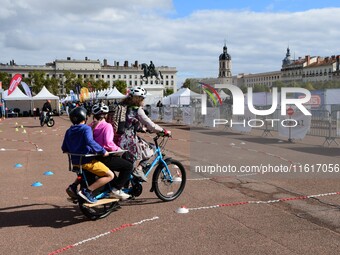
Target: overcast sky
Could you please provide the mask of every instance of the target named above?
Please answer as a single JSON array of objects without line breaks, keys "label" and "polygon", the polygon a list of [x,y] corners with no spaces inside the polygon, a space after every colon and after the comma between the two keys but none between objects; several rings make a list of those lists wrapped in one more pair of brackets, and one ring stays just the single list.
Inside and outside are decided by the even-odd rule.
[{"label": "overcast sky", "polygon": [[317,1],[303,0],[266,0],[262,1],[246,0],[231,1],[223,0],[197,0],[193,1],[179,0],[55,0],[0,0],[0,63],[8,63],[13,59],[18,64],[42,65],[57,59],[82,59],[86,57],[100,60],[107,59],[112,66],[115,60],[123,64],[126,59],[131,63],[136,60],[147,63],[152,59],[156,66],[165,66],[176,67],[178,71],[178,79],[180,83],[189,78],[218,77],[218,58],[221,53],[225,41],[232,59],[232,74],[266,72],[279,70],[289,44],[292,57],[340,55],[340,1],[321,0]]}]

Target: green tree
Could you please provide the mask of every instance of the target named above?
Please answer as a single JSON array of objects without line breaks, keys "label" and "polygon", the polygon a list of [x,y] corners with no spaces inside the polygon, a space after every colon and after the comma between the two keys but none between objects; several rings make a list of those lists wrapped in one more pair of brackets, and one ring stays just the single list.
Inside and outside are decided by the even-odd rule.
[{"label": "green tree", "polygon": [[5,91],[6,90],[9,88],[9,83],[10,85],[11,78],[8,73],[4,72],[0,72],[0,80],[2,83],[2,87]]},{"label": "green tree", "polygon": [[247,89],[248,89],[246,85],[241,85],[240,88],[245,95],[247,93]]},{"label": "green tree", "polygon": [[174,93],[174,90],[169,88],[166,88],[164,91],[164,96],[166,96],[170,95]]},{"label": "green tree", "polygon": [[191,79],[187,78],[184,82],[182,86],[182,88],[190,88],[191,83]]},{"label": "green tree", "polygon": [[64,74],[65,79],[64,86],[65,90],[66,88],[66,93],[69,93],[71,89],[72,90],[75,90],[75,86],[77,81],[76,80],[76,74],[72,73],[74,72],[69,71],[65,71]]},{"label": "green tree", "polygon": [[41,71],[33,71],[29,72],[29,77],[27,81],[31,84],[32,88],[32,92],[36,94],[40,92],[43,87],[46,83],[45,74],[45,72]]},{"label": "green tree", "polygon": [[127,91],[127,86],[126,82],[121,80],[118,80],[114,82],[114,87],[116,87],[118,91],[125,95]]},{"label": "green tree", "polygon": [[313,84],[311,82],[307,82],[303,84],[303,88],[304,88],[310,91],[315,90]]},{"label": "green tree", "polygon": [[256,84],[253,89],[253,92],[268,92],[269,90],[268,86],[266,86],[262,84]]},{"label": "green tree", "polygon": [[57,95],[59,94],[59,86],[60,80],[58,78],[52,77],[51,78],[47,78],[45,81],[44,85],[52,94]]},{"label": "green tree", "polygon": [[109,87],[109,83],[104,81],[105,80],[100,79],[100,80],[95,81],[95,86],[100,89],[108,89]]}]

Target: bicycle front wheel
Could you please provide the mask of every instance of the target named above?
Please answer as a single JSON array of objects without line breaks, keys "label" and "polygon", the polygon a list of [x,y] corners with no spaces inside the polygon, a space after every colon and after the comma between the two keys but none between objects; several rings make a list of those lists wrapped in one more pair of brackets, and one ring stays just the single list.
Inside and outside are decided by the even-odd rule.
[{"label": "bicycle front wheel", "polygon": [[157,197],[164,201],[172,201],[179,197],[183,191],[185,187],[186,181],[186,173],[184,167],[180,162],[176,160],[171,159],[166,162],[169,170],[168,172],[166,168],[163,164],[158,165],[155,171],[153,176],[153,180],[154,190]]}]

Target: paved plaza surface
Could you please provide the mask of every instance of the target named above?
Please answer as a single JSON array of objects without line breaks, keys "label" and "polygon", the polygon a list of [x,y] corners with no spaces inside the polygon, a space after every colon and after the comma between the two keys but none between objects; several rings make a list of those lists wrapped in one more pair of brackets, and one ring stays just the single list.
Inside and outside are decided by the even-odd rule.
[{"label": "paved plaza surface", "polygon": [[[70,123],[66,116],[55,117],[56,125],[51,128],[39,126],[39,120],[32,118],[11,118],[0,121],[0,254],[7,254],[165,254],[257,254],[261,255],[322,254],[340,254],[340,180],[338,171],[340,160],[340,150],[337,146],[322,147],[323,138],[310,137],[293,143],[278,139],[275,135],[262,137],[260,130],[249,134],[239,134],[226,129],[209,129],[196,126],[191,128],[177,124],[160,124],[173,132],[173,138],[167,143],[166,154],[182,162],[187,169],[188,179],[184,192],[176,201],[165,203],[160,201],[155,194],[149,192],[150,182],[143,184],[143,194],[135,200],[121,202],[121,208],[104,219],[93,221],[86,219],[75,205],[67,201],[65,189],[75,178],[75,174],[68,171],[67,157],[60,149],[64,134]],[[280,167],[291,171],[282,173],[268,173],[263,170]],[[184,205],[190,212],[181,215],[175,211]],[[263,171],[258,173],[244,171],[255,166]],[[37,188],[31,185],[39,181],[43,185]],[[143,134],[151,142],[152,134]],[[226,173],[228,166],[236,172]],[[54,175],[44,175],[50,171]]]}]

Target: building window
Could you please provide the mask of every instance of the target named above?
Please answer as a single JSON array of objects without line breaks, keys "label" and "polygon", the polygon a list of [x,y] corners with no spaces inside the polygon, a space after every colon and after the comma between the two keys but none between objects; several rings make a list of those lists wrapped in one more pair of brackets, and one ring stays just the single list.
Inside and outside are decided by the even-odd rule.
[{"label": "building window", "polygon": [[110,79],[110,75],[107,75],[107,78]]}]

